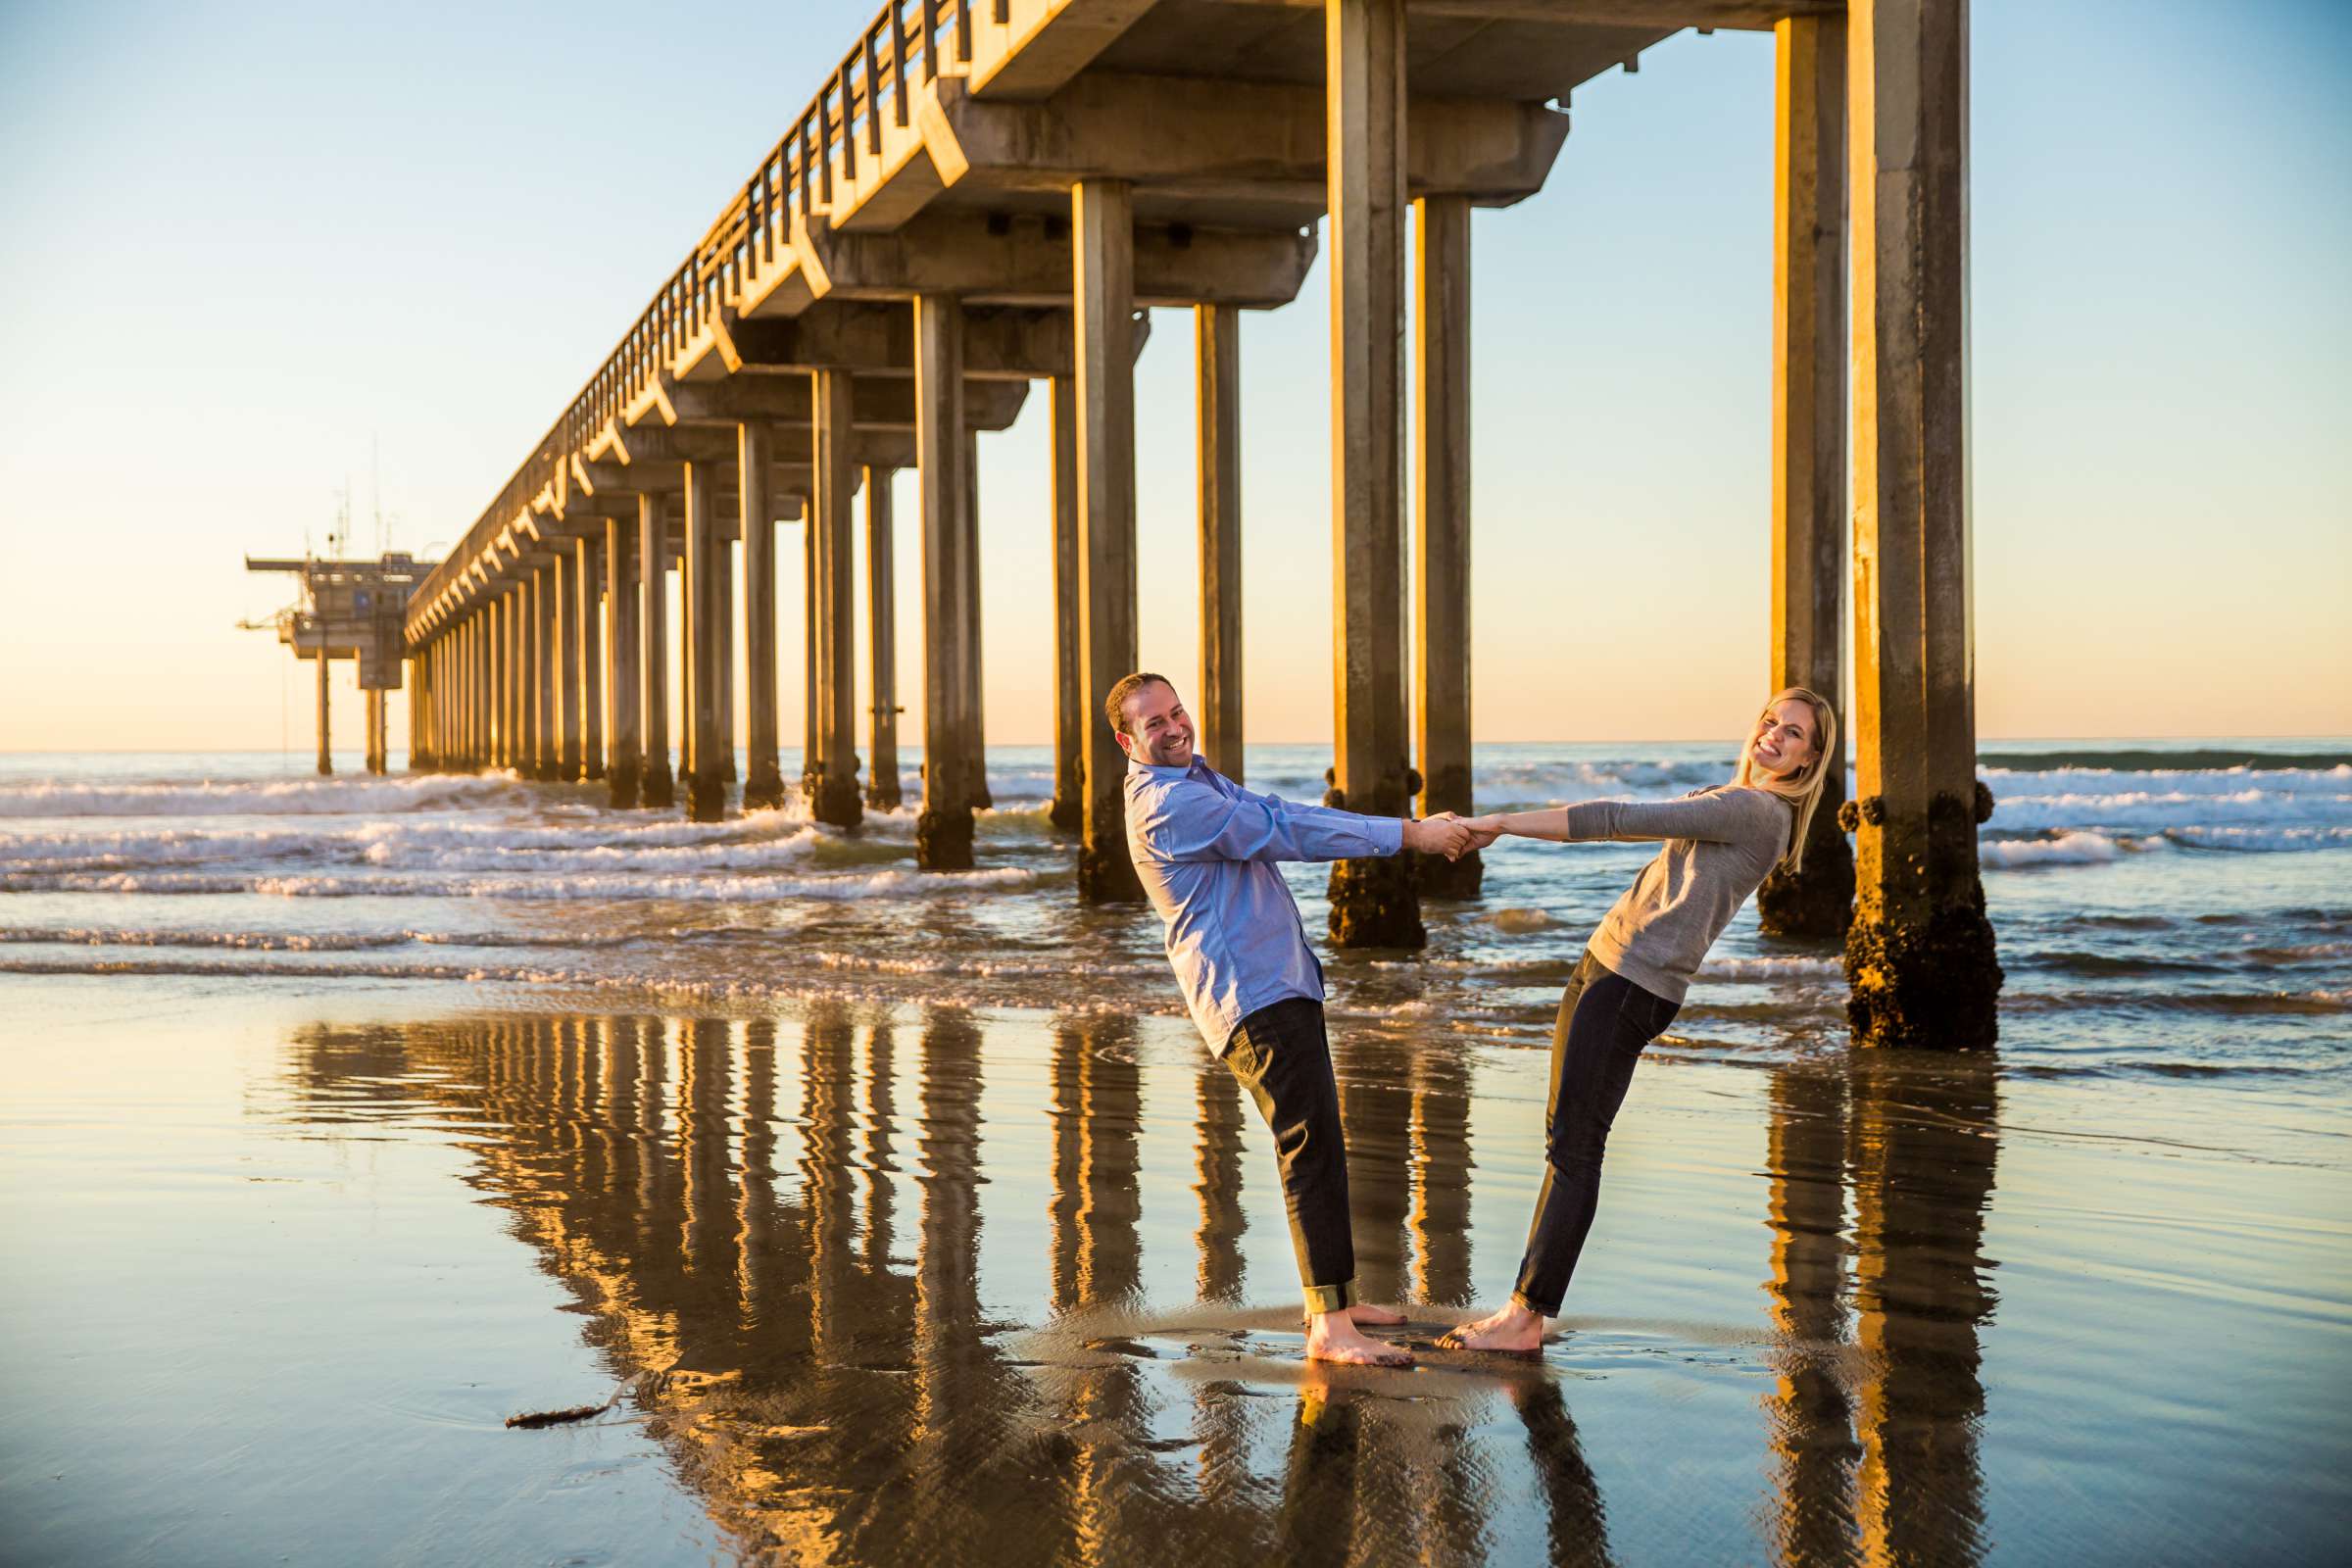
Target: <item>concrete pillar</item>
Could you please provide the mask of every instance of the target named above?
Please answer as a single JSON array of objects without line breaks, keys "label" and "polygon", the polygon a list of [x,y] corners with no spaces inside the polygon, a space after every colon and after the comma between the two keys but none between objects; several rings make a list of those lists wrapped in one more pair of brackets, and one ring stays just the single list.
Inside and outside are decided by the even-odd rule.
[{"label": "concrete pillar", "polygon": [[675,799],[669,760],[667,585],[667,496],[649,491],[639,496],[639,536],[638,563],[641,623],[643,729],[643,764],[640,779],[640,802],[648,808],[668,808]]},{"label": "concrete pillar", "polygon": [[518,576],[501,602],[506,623],[506,687],[505,710],[507,719],[506,767],[519,774],[527,772],[529,765],[527,712],[527,621],[531,602],[526,582]]},{"label": "concrete pillar", "polygon": [[818,785],[819,714],[816,588],[818,573],[812,506],[804,500],[799,518],[803,560],[802,585],[804,637],[803,683],[804,687],[803,762],[799,784],[805,800],[813,801]]},{"label": "concrete pillar", "polygon": [[411,772],[430,770],[434,765],[429,737],[431,722],[427,675],[430,661],[428,651],[420,650],[407,659],[406,687],[408,694],[409,730],[408,766]]},{"label": "concrete pillar", "polygon": [[1848,9],[1851,129],[1855,724],[1858,796],[1857,903],[1845,952],[1850,1022],[1859,1044],[1969,1049],[1993,1045],[2000,975],[1977,860],[1967,405],[1967,7],[1964,0],[1858,0]]},{"label": "concrete pillar", "polygon": [[729,785],[739,781],[735,753],[737,704],[734,544],[726,539],[722,528],[713,554],[712,610],[718,636],[716,748],[721,780]]},{"label": "concrete pillar", "polygon": [[984,638],[982,626],[981,551],[979,530],[977,431],[966,428],[962,473],[965,540],[962,624],[965,643],[961,665],[965,688],[962,709],[965,730],[962,754],[966,760],[966,800],[975,810],[994,807],[987,775],[984,687]]},{"label": "concrete pillar", "polygon": [[501,590],[486,606],[490,616],[492,671],[491,710],[492,737],[489,760],[493,767],[504,769],[513,766],[514,724],[512,699],[514,686],[512,595]]},{"label": "concrete pillar", "polygon": [[[1093,709],[1137,662],[1137,580],[1134,467],[1132,187],[1122,181],[1087,181],[1072,186],[1072,221],[1081,664],[1085,706]],[[1081,899],[1093,904],[1143,898],[1126,847],[1123,783],[1126,760],[1100,712],[1089,715],[1082,754],[1084,809],[1078,880]]]},{"label": "concrete pillar", "polygon": [[818,722],[818,775],[810,808],[816,820],[854,828],[863,816],[857,774],[856,737],[855,487],[858,471],[853,453],[854,390],[848,369],[828,368],[812,372],[812,445],[814,491],[808,511],[808,528],[814,540]]},{"label": "concrete pillar", "polygon": [[380,689],[368,689],[364,694],[367,732],[365,769],[368,773],[381,775],[388,771],[386,755],[387,743],[384,692]]},{"label": "concrete pillar", "polygon": [[863,476],[866,523],[870,680],[868,803],[879,809],[896,809],[901,804],[897,731],[900,709],[896,701],[895,629],[895,580],[892,493],[893,469],[866,467]]},{"label": "concrete pillar", "polygon": [[721,537],[713,503],[716,472],[713,464],[684,464],[686,551],[686,637],[688,746],[688,819],[713,822],[723,816],[725,800],[724,751],[732,746],[722,729],[724,693],[723,666],[726,645],[723,624],[727,609],[718,558],[727,546]]},{"label": "concrete pillar", "polygon": [[322,648],[317,656],[317,773],[330,776],[333,772],[330,752],[330,703],[329,688],[331,662]]},{"label": "concrete pillar", "polygon": [[635,522],[613,516],[605,523],[605,577],[609,587],[610,621],[607,640],[607,688],[612,696],[608,778],[610,806],[620,810],[638,806],[644,742],[640,719],[642,652],[639,608],[642,590],[636,560]]},{"label": "concrete pillar", "polygon": [[[1332,354],[1336,759],[1333,793],[1338,803],[1357,812],[1397,816],[1408,808],[1403,645],[1403,345],[1405,109],[1403,0],[1326,0],[1328,189]],[[1339,947],[1419,947],[1426,941],[1411,863],[1405,856],[1337,862],[1330,877],[1330,932]]]},{"label": "concrete pillar", "polygon": [[[1416,595],[1415,750],[1419,762],[1421,814],[1473,811],[1470,638],[1470,207],[1466,196],[1426,197],[1415,203],[1415,442]],[[1484,878],[1481,857],[1472,851],[1454,861],[1431,855],[1415,857],[1419,888],[1426,897],[1465,898],[1477,896]]]},{"label": "concrete pillar", "polygon": [[973,863],[971,807],[963,792],[965,760],[958,754],[965,728],[960,707],[964,692],[958,661],[967,645],[958,612],[967,574],[960,555],[970,545],[965,533],[961,306],[953,296],[925,295],[915,299],[914,360],[917,390],[917,457],[920,475],[923,600],[925,727],[924,797],[916,833],[917,862],[925,870],[968,869]]},{"label": "concrete pillar", "polygon": [[[1842,710],[1841,649],[1846,508],[1845,114],[1846,24],[1842,16],[1784,18],[1777,25],[1774,300],[1771,689],[1804,686]],[[1762,929],[1780,935],[1831,938],[1844,935],[1850,920],[1855,883],[1851,848],[1836,820],[1846,794],[1842,763],[1829,772],[1799,871],[1770,874],[1756,896]]]},{"label": "concrete pillar", "polygon": [[778,808],[785,796],[778,756],[778,707],[775,619],[775,508],[771,501],[772,430],[763,420],[738,424],[738,497],[744,566],[747,726],[747,771],[742,802],[746,810]]},{"label": "concrete pillar", "polygon": [[578,584],[579,662],[581,702],[582,767],[580,777],[585,781],[600,781],[606,774],[606,734],[604,630],[602,576],[603,540],[601,530],[582,535],[575,543],[575,565]]},{"label": "concrete pillar", "polygon": [[569,542],[558,541],[549,578],[555,593],[556,643],[554,684],[557,707],[556,777],[563,782],[575,782],[583,775],[582,712],[579,563],[575,549]]},{"label": "concrete pillar", "polygon": [[1083,750],[1089,739],[1090,705],[1086,701],[1080,637],[1077,461],[1077,387],[1073,376],[1054,376],[1051,381],[1051,550],[1053,584],[1054,793],[1048,814],[1053,827],[1077,832],[1083,825]]},{"label": "concrete pillar", "polygon": [[1200,596],[1200,676],[1193,701],[1197,749],[1217,770],[1238,783],[1245,779],[1244,744],[1239,372],[1239,311],[1231,306],[1196,306],[1197,452]]},{"label": "concrete pillar", "polygon": [[561,579],[553,563],[542,563],[533,572],[531,583],[535,610],[532,665],[535,711],[531,728],[535,778],[549,781],[561,776],[561,728],[559,679],[561,656],[561,631],[558,607],[561,596]]}]

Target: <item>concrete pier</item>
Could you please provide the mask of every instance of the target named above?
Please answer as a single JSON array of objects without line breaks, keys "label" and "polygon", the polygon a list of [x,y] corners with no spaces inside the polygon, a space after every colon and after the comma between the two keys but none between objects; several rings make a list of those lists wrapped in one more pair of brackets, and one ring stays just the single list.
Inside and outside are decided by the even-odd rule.
[{"label": "concrete pier", "polygon": [[[1125,853],[1122,758],[1099,708],[1108,685],[1140,663],[1133,360],[1154,307],[1194,313],[1202,660],[1190,701],[1205,758],[1245,777],[1238,312],[1289,305],[1324,245],[1330,263],[1334,801],[1377,815],[1471,809],[1471,211],[1504,209],[1542,190],[1568,134],[1568,93],[1689,26],[1776,32],[1772,681],[1839,694],[1839,628],[1854,615],[1860,893],[1849,902],[1843,840],[1821,815],[1805,865],[1759,897],[1768,930],[1849,936],[1858,1035],[1952,1045],[1989,1040],[1994,965],[1974,865],[1965,508],[1965,0],[1005,0],[994,10],[890,0],[883,20],[839,63],[403,612],[424,766],[503,758],[535,776],[611,774],[614,801],[671,802],[662,573],[682,552],[686,770],[696,818],[723,809],[739,679],[749,713],[746,805],[779,799],[773,529],[806,497],[805,788],[819,818],[845,823],[898,799],[888,472],[916,466],[921,500],[924,763],[917,864],[952,871],[973,864],[972,810],[987,802],[976,433],[1009,426],[1034,381],[1050,383],[1054,823],[1077,834],[1078,896],[1111,904],[1140,894]],[[1331,937],[1341,946],[1421,946],[1420,898],[1475,895],[1480,866],[1382,858],[1333,868]],[[865,476],[871,772],[860,803],[856,753],[856,489]],[[559,572],[578,609],[560,637],[542,627]]]},{"label": "concrete pier", "polygon": [[1856,773],[1857,901],[1844,957],[1855,1041],[1973,1049],[1993,1045],[2000,975],[1978,868],[1967,453],[1967,8],[1963,0],[1856,0],[1848,9],[1852,223]]},{"label": "concrete pier", "polygon": [[[1329,239],[1331,254],[1336,759],[1332,799],[1351,811],[1399,816],[1408,809],[1403,646],[1403,345],[1405,179],[1404,25],[1402,0],[1328,0],[1326,11],[1327,115]],[[1340,947],[1421,947],[1426,940],[1410,858],[1400,857],[1336,862],[1329,879],[1331,938]]]},{"label": "concrete pier", "polygon": [[581,712],[581,782],[602,781],[607,771],[603,586],[601,531],[584,531],[573,543],[578,598],[579,678]]},{"label": "concrete pier", "polygon": [[[1470,368],[1470,202],[1457,194],[1423,197],[1414,204],[1414,399],[1415,627],[1414,740],[1420,779],[1419,815],[1475,812],[1472,785]],[[1484,878],[1481,855],[1473,850],[1454,861],[1434,856],[1416,857],[1418,887],[1426,897],[1468,898],[1478,895]]]},{"label": "concrete pier", "polygon": [[1102,721],[1087,700],[1080,637],[1076,384],[1073,375],[1063,374],[1051,378],[1051,527],[1054,713],[1054,791],[1048,813],[1053,826],[1066,832],[1079,832],[1083,822],[1084,748],[1091,742],[1090,725]]},{"label": "concrete pier", "polygon": [[723,597],[719,557],[726,548],[716,515],[713,465],[689,462],[683,469],[684,518],[686,537],[685,624],[688,816],[693,821],[717,821],[723,816],[725,802],[725,753],[731,750],[731,725],[726,722],[724,670],[726,603]]},{"label": "concrete pier", "polygon": [[878,809],[896,809],[901,804],[896,664],[895,569],[893,527],[892,469],[868,466],[863,471],[867,556],[870,692],[867,803]]},{"label": "concrete pier", "polygon": [[668,598],[667,575],[670,553],[667,537],[667,500],[663,494],[648,491],[639,495],[639,555],[644,759],[640,781],[641,804],[649,808],[669,808],[675,801],[669,750],[670,732],[668,656]]},{"label": "concrete pier", "polygon": [[387,772],[387,743],[385,731],[386,716],[384,695],[381,690],[370,690],[364,693],[366,732],[365,757],[365,771],[373,775],[381,775]]},{"label": "concrete pier", "polygon": [[813,372],[813,490],[808,514],[814,567],[811,596],[817,723],[811,813],[817,821],[855,828],[863,817],[856,752],[856,660],[855,486],[858,470],[853,455],[854,391],[851,373],[832,368]]},{"label": "concrete pier", "polygon": [[978,489],[979,465],[977,432],[967,424],[964,439],[963,482],[964,578],[961,591],[964,643],[957,661],[964,688],[960,710],[964,719],[959,751],[966,760],[965,799],[974,810],[990,808],[994,804],[987,776],[984,673],[985,652]]},{"label": "concrete pier", "polygon": [[330,748],[330,691],[331,660],[322,652],[316,658],[316,718],[317,740],[316,772],[325,777],[333,772]]},{"label": "concrete pier", "polygon": [[1195,307],[1196,418],[1200,596],[1200,674],[1193,705],[1197,750],[1228,778],[1245,782],[1243,683],[1241,446],[1239,311],[1229,306],[1202,305]]},{"label": "concrete pier", "polygon": [[[1079,644],[1087,693],[1103,694],[1138,664],[1132,331],[1134,307],[1133,188],[1119,180],[1077,181],[1071,188],[1078,518]],[[1090,714],[1082,756],[1083,819],[1078,880],[1081,897],[1091,903],[1137,901],[1144,896],[1126,845],[1123,782],[1127,761],[1107,724]]]},{"label": "concrete pier", "polygon": [[923,614],[926,636],[924,678],[925,725],[924,796],[916,831],[917,862],[925,870],[968,869],[973,864],[971,806],[965,794],[961,743],[966,732],[963,672],[956,658],[969,641],[961,611],[966,573],[961,554],[969,547],[964,504],[963,321],[960,302],[953,295],[929,294],[915,300],[914,360],[917,400],[916,444],[920,477]]},{"label": "concrete pier", "polygon": [[[1782,18],[1776,27],[1776,68],[1772,557],[1770,688],[1801,686],[1842,708],[1847,444],[1845,248],[1847,26],[1842,16]],[[1775,935],[1831,938],[1846,934],[1854,899],[1854,858],[1844,832],[1831,830],[1845,800],[1845,768],[1829,772],[1800,868],[1769,875],[1756,897],[1762,926]]]},{"label": "concrete pier", "polygon": [[779,764],[775,607],[775,511],[770,498],[773,442],[768,424],[754,419],[737,424],[738,524],[743,548],[747,720],[747,760],[742,803],[746,810],[780,808],[786,796]]},{"label": "concrete pier", "polygon": [[640,607],[643,592],[637,563],[635,519],[613,515],[605,519],[605,578],[608,588],[607,688],[611,696],[608,773],[609,805],[619,810],[638,806],[644,745],[641,721],[643,658]]},{"label": "concrete pier", "polygon": [[580,595],[576,555],[567,547],[558,550],[548,571],[555,595],[555,678],[557,741],[554,777],[560,782],[574,782],[581,778],[584,760],[582,742],[582,670],[580,625]]}]

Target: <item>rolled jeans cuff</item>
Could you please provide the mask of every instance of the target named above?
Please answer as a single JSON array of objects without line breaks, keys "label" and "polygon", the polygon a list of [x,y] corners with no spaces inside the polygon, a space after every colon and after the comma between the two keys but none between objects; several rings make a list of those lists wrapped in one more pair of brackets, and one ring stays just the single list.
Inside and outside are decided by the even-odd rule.
[{"label": "rolled jeans cuff", "polygon": [[1513,1290],[1509,1300],[1523,1309],[1534,1313],[1541,1318],[1548,1319],[1558,1314],[1559,1302],[1554,1302],[1548,1305],[1532,1300],[1523,1291]]},{"label": "rolled jeans cuff", "polygon": [[1323,1314],[1357,1305],[1358,1298],[1355,1281],[1351,1279],[1341,1285],[1312,1285],[1303,1287],[1304,1310],[1310,1316]]}]

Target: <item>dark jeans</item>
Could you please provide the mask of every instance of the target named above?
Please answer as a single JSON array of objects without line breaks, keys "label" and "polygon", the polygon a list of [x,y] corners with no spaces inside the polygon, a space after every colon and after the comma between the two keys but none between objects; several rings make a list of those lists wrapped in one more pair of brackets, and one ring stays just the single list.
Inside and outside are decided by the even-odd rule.
[{"label": "dark jeans", "polygon": [[1608,970],[1587,953],[1569,980],[1556,1018],[1547,1113],[1546,1165],[1513,1300],[1546,1317],[1556,1315],[1593,1219],[1606,1138],[1643,1048],[1669,1025],[1680,1007]]},{"label": "dark jeans", "polygon": [[1317,1315],[1354,1304],[1356,1299],[1348,1179],[1339,1102],[1321,1003],[1305,999],[1286,999],[1244,1016],[1228,1043],[1221,1058],[1254,1101],[1274,1135],[1280,1176],[1308,1313]]}]

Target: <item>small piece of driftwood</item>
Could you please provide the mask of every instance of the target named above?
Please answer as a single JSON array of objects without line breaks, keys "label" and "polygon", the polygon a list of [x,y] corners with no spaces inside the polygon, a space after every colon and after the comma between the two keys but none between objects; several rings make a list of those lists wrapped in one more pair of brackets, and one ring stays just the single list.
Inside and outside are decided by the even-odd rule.
[{"label": "small piece of driftwood", "polygon": [[592,1418],[612,1408],[626,1393],[637,1386],[644,1373],[622,1380],[604,1403],[552,1410],[520,1413],[508,1417],[504,1425],[511,1429],[531,1429],[575,1422]]}]

